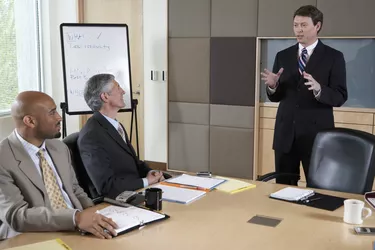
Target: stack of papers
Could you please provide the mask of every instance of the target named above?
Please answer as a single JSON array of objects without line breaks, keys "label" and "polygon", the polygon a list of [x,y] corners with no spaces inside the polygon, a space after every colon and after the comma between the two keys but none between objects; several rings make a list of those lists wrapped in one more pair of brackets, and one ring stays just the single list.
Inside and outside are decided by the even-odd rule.
[{"label": "stack of papers", "polygon": [[218,190],[232,194],[247,190],[256,187],[256,185],[252,184],[242,181],[234,179],[223,177],[217,177],[226,180],[226,182],[222,184],[215,188]]},{"label": "stack of papers", "polygon": [[314,195],[314,191],[309,189],[303,189],[291,187],[286,187],[276,192],[271,194],[270,197],[283,200],[292,201],[298,201],[302,199],[304,199],[310,196]]},{"label": "stack of papers", "polygon": [[226,181],[227,180],[222,179],[212,178],[193,176],[185,174],[183,174],[179,176],[178,177],[169,179],[164,182],[170,183],[191,186],[200,188],[203,190],[209,191]]},{"label": "stack of papers", "polygon": [[162,197],[162,200],[165,201],[174,202],[183,204],[187,204],[205,195],[207,193],[204,191],[190,189],[171,186],[159,184],[152,187],[163,189]]}]

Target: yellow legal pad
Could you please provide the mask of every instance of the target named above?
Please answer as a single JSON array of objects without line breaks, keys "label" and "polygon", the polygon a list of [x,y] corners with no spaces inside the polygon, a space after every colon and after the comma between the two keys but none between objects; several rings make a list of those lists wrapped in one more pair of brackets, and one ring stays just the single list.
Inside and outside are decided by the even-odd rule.
[{"label": "yellow legal pad", "polygon": [[11,248],[8,249],[10,250],[72,250],[71,248],[60,239],[55,239],[53,240],[45,241],[32,244]]},{"label": "yellow legal pad", "polygon": [[218,176],[215,176],[219,179],[223,179],[227,180],[227,181],[220,185],[216,187],[216,189],[222,191],[232,194],[236,193],[253,188],[257,187],[256,186],[255,184],[251,184],[246,182],[230,178]]}]

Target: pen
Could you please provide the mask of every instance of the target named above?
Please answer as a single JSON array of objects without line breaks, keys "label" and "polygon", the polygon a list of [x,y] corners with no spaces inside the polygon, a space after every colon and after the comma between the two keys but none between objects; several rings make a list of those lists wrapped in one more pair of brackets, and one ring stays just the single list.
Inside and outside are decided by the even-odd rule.
[{"label": "pen", "polygon": [[159,183],[163,185],[170,186],[184,188],[188,189],[199,190],[207,192],[211,191],[210,190],[205,188],[194,186],[192,186],[180,184],[165,182],[163,182]]},{"label": "pen", "polygon": [[307,203],[318,200],[322,199],[322,197],[316,197],[318,198],[309,199],[305,201]]},{"label": "pen", "polygon": [[307,196],[301,199],[300,201],[305,202],[307,201],[305,200],[309,200],[307,199],[315,195],[315,193],[312,193]]}]

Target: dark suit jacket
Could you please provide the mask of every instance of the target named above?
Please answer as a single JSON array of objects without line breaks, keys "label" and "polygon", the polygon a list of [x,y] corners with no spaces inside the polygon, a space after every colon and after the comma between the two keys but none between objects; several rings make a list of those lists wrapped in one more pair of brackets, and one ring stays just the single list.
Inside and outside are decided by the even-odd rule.
[{"label": "dark suit jacket", "polygon": [[[51,207],[47,192],[42,178],[38,172],[32,160],[18,139],[14,132],[9,137],[0,143],[0,220],[0,239],[8,238],[14,235],[14,231],[20,232],[43,231],[53,231],[74,230],[75,227],[73,219],[75,209],[65,209],[53,210]],[[68,195],[74,207],[80,210],[94,205],[94,204],[79,185],[76,178],[75,173],[71,164],[70,153],[66,145],[62,142],[58,140],[46,140],[45,144],[63,184],[64,190]]]},{"label": "dark suit jacket", "polygon": [[267,91],[269,99],[273,102],[280,102],[276,118],[273,149],[285,153],[289,152],[295,139],[302,139],[310,148],[317,133],[317,132],[323,129],[334,127],[333,107],[338,107],[344,104],[347,99],[346,76],[346,72],[345,61],[342,53],[324,44],[319,39],[319,41],[308,61],[305,71],[310,74],[321,86],[321,94],[317,101],[312,92],[304,84],[306,80],[299,74],[298,67],[298,42],[297,44],[277,53],[274,64],[273,71],[276,74],[280,68],[285,68],[279,80],[278,86],[275,93],[271,94]]},{"label": "dark suit jacket", "polygon": [[89,119],[81,131],[78,140],[78,146],[82,159],[83,163],[90,178],[99,194],[107,197],[114,198],[123,191],[128,190],[135,190],[143,188],[143,183],[142,178],[146,177],[147,173],[151,170],[143,161],[138,160],[135,151],[130,143],[126,144],[118,132],[108,120],[100,112],[95,112],[93,116]]}]

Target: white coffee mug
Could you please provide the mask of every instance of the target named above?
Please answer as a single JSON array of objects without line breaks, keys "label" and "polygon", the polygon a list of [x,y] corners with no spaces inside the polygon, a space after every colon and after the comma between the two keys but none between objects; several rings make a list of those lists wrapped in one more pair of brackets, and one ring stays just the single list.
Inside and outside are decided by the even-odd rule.
[{"label": "white coffee mug", "polygon": [[[344,217],[343,219],[345,223],[352,224],[362,224],[364,219],[369,218],[372,214],[372,212],[370,208],[364,207],[364,202],[359,200],[353,199],[348,199],[344,201]],[[363,210],[367,210],[367,215],[363,216]]]}]

